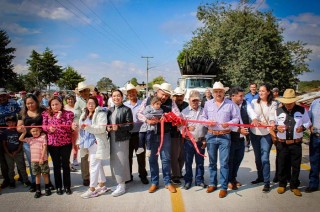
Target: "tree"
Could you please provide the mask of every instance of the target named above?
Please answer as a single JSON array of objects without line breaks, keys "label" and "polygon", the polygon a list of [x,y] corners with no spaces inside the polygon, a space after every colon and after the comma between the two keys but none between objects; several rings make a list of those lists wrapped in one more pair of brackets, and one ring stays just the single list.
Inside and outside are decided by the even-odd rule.
[{"label": "tree", "polygon": [[161,84],[165,82],[165,80],[163,76],[157,76],[159,77],[155,77],[152,81],[148,83],[148,89],[151,90],[154,84]]},{"label": "tree", "polygon": [[286,42],[283,41],[283,29],[279,27],[278,22],[271,12],[260,12],[255,10],[243,2],[236,9],[232,9],[231,6],[224,3],[217,2],[198,6],[197,17],[204,25],[194,32],[194,36],[190,41],[186,43],[183,49],[178,56],[178,61],[180,68],[185,62],[185,60],[191,57],[210,57],[216,66],[216,71],[217,79],[228,85],[239,85],[243,87],[247,87],[250,81],[258,83],[267,82],[274,86],[278,87],[282,90],[289,87],[293,87],[297,84],[298,80],[297,76],[305,72],[310,72],[307,62],[311,50],[305,48],[305,44],[300,41]]},{"label": "tree", "polygon": [[61,77],[57,82],[57,84],[61,90],[62,89],[72,90],[76,88],[79,82],[85,81],[85,78],[78,73],[73,67],[69,66],[68,65],[62,73]]},{"label": "tree", "polygon": [[58,62],[52,52],[49,48],[46,48],[44,52],[41,54],[33,50],[31,54],[29,59],[27,59],[27,64],[29,65],[28,70],[30,71],[28,74],[29,79],[31,80],[31,84],[33,84],[36,88],[41,89],[46,86],[49,86],[49,90],[50,88],[50,84],[52,83],[56,83],[59,79],[61,75],[63,70],[62,70],[61,66],[57,65]]},{"label": "tree", "polygon": [[11,42],[7,34],[4,30],[0,30],[0,83],[1,87],[9,88],[11,84],[15,81],[17,74],[13,71],[13,67],[12,60],[16,57],[12,54],[14,53],[16,49],[12,47],[8,47],[8,46]]},{"label": "tree", "polygon": [[48,48],[46,48],[42,55],[41,64],[41,72],[42,76],[41,78],[43,83],[47,86],[49,86],[49,91],[50,89],[50,84],[52,83],[56,83],[59,79],[62,74],[62,70],[61,66],[57,65],[58,61],[56,60],[56,56],[54,56],[52,51]]},{"label": "tree", "polygon": [[102,78],[97,82],[97,86],[96,87],[100,90],[104,90],[108,91],[113,89],[118,87],[112,83],[112,80],[106,77],[104,77]]},{"label": "tree", "polygon": [[41,79],[41,72],[40,70],[42,69],[41,56],[42,55],[37,52],[38,51],[32,50],[30,57],[27,61],[26,63],[29,65],[28,69],[29,71],[26,77],[27,78],[30,80],[29,83],[32,86],[40,89],[41,88],[44,86]]},{"label": "tree", "polygon": [[133,77],[130,81],[132,85],[133,84],[135,86],[137,86],[138,85],[137,78]]}]

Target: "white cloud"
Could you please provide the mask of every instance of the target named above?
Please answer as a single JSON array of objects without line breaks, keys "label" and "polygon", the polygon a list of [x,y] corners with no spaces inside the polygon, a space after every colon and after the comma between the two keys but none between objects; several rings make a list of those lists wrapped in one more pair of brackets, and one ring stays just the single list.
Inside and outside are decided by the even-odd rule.
[{"label": "white cloud", "polygon": [[100,58],[100,55],[95,53],[89,53],[88,57],[91,59],[96,59]]},{"label": "white cloud", "polygon": [[37,14],[41,17],[42,17],[55,20],[68,20],[72,18],[73,18],[74,15],[64,8],[62,7],[59,7],[55,8],[42,8]]},{"label": "white cloud", "polygon": [[40,33],[40,30],[37,30],[29,29],[20,25],[16,23],[8,23],[6,24],[2,24],[2,26],[0,27],[2,27],[7,31],[12,33],[21,34],[35,34]]},{"label": "white cloud", "polygon": [[28,71],[28,66],[27,65],[17,64],[14,66],[14,72],[18,73],[19,74],[26,74]]}]

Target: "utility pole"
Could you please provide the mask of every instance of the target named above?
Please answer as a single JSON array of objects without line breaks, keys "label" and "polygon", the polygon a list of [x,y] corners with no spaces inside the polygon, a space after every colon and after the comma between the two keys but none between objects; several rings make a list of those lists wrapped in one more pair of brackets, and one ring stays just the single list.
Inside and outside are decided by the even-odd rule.
[{"label": "utility pole", "polygon": [[148,72],[150,68],[149,67],[149,58],[154,58],[150,56],[142,56],[141,58],[148,60],[147,61],[147,69],[146,67],[147,72],[147,76],[146,87],[146,97],[148,94]]}]

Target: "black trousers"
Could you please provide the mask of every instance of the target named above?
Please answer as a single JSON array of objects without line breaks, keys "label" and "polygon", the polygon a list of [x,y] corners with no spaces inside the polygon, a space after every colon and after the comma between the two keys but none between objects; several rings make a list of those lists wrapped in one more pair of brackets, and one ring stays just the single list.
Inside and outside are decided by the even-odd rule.
[{"label": "black trousers", "polygon": [[[129,140],[129,154],[130,172],[131,178],[133,177],[132,174],[133,155],[134,151],[138,151],[137,150],[139,147],[139,134],[138,132],[136,133],[131,133],[131,136]],[[143,153],[136,155],[138,164],[138,169],[139,177],[142,178],[146,178],[148,174],[145,167],[146,167],[145,156],[145,151]],[[145,147],[143,148],[145,149]]]},{"label": "black trousers", "polygon": [[69,161],[71,153],[72,148],[72,144],[67,144],[69,145],[62,146],[56,147],[58,146],[49,146],[48,144],[48,150],[50,154],[52,159],[54,172],[55,184],[56,188],[62,188],[62,187],[61,166],[63,170],[63,185],[65,189],[71,187],[71,183],[70,168]]},{"label": "black trousers", "polygon": [[3,146],[3,142],[1,139],[0,144],[0,160],[1,172],[4,179],[4,182],[8,183],[10,182],[9,177],[9,171],[7,163],[5,157],[5,152]]},{"label": "black trousers", "polygon": [[[286,187],[287,183],[290,182],[290,189],[295,189],[296,187],[297,189],[300,184],[299,178],[300,170],[300,166],[302,158],[302,150],[301,143],[286,144],[285,142],[278,142],[277,145],[278,168],[279,187]],[[290,177],[290,172],[291,174],[291,180]]]}]

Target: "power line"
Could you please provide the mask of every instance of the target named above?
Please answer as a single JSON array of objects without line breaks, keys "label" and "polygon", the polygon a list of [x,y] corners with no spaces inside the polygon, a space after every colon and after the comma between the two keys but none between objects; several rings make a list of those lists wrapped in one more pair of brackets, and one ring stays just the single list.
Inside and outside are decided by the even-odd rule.
[{"label": "power line", "polygon": [[141,43],[141,44],[145,46],[146,49],[150,51],[146,44],[143,41],[138,34],[129,23],[126,19],[120,12],[115,5],[112,0],[110,0],[111,4],[115,10],[116,10],[119,15],[129,27],[130,29],[135,35]]},{"label": "power line", "polygon": [[[103,36],[101,37],[108,37],[108,35],[101,31],[89,22],[90,19],[90,17],[89,17],[82,12],[87,19],[83,18],[82,16],[78,14],[74,11],[69,8],[65,5],[63,4],[58,0],[55,1],[58,3],[67,10],[69,11],[81,20],[88,24],[93,30],[97,32],[101,35]],[[133,53],[133,54],[131,55],[135,56],[137,53],[138,52],[134,53],[132,51],[132,50],[126,46],[120,43],[116,42],[114,42],[114,43],[122,48],[125,48],[131,52],[129,53]],[[78,10],[80,9],[78,8],[77,8]],[[88,18],[89,20],[87,20]]]},{"label": "power line", "polygon": [[[110,35],[112,36],[116,39],[119,39],[122,43],[123,41],[123,44],[127,45],[127,48],[130,48],[130,44],[118,33],[109,26],[98,14],[94,11],[82,0],[80,0],[81,2],[91,13],[95,15],[98,20],[100,20],[101,23],[107,27],[112,34]],[[131,49],[133,50],[138,54],[139,54],[137,50],[136,52],[135,49]],[[114,34],[116,35],[113,35]]]}]

